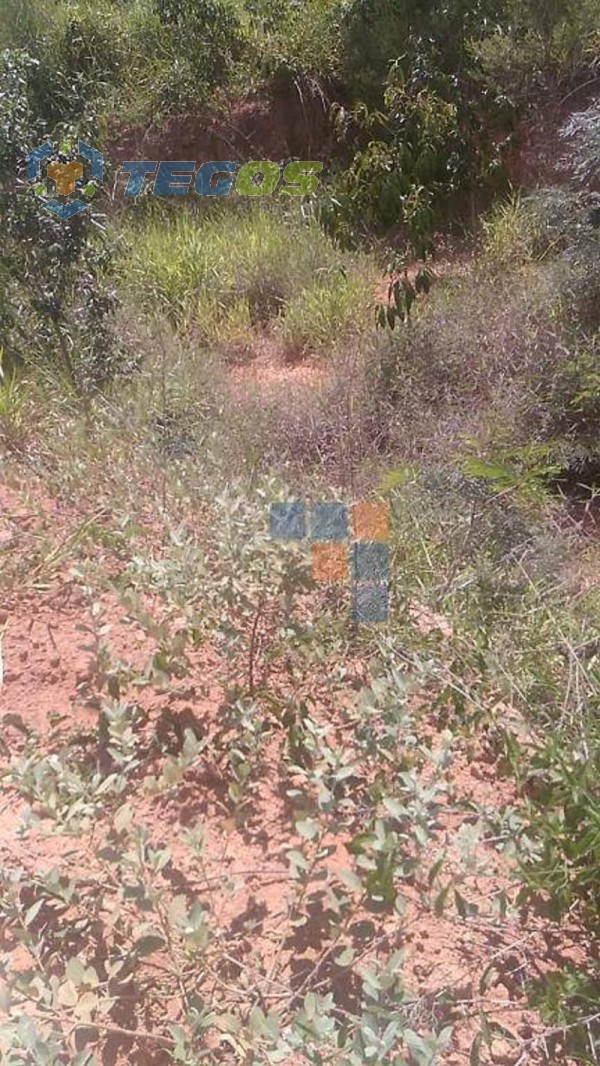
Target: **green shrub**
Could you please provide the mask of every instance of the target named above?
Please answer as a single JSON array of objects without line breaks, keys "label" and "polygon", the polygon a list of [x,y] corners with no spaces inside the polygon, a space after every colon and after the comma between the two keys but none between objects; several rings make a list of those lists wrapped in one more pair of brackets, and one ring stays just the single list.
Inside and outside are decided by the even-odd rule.
[{"label": "green shrub", "polygon": [[290,4],[283,0],[271,4],[255,3],[250,0],[246,5],[251,11],[261,53],[260,70],[271,79],[271,87],[276,93],[284,85],[296,84],[299,90],[304,81],[325,85],[330,84],[336,80],[340,71],[340,44],[339,40],[341,8],[340,0],[308,0],[298,5]]},{"label": "green shrub", "polygon": [[471,41],[485,32],[488,21],[499,15],[504,6],[502,2],[481,0],[473,5],[457,0],[416,5],[407,0],[351,0],[345,5],[343,24],[343,43],[346,80],[354,95],[372,104],[381,102],[383,90],[392,67],[396,65],[406,80],[418,73],[428,79],[432,72],[452,74],[464,67],[467,50]]},{"label": "green shrub", "polygon": [[60,16],[60,10],[62,6],[62,0],[5,0],[0,7],[0,50],[9,47],[24,48],[31,47],[32,43],[42,38],[55,23]]},{"label": "green shrub", "polygon": [[137,121],[150,115],[164,114],[207,98],[212,88],[226,82],[241,57],[244,37],[233,10],[226,5],[212,5],[191,15],[178,11],[158,10],[151,0],[142,0],[118,5],[106,0],[72,3],[56,1],[43,11],[32,2],[13,17],[6,14],[4,34],[8,45],[25,45],[39,65],[36,78],[38,110],[47,116],[50,125],[72,121],[80,114],[94,111],[99,119],[116,110],[122,121]]},{"label": "green shrub", "polygon": [[416,70],[407,75],[396,65],[384,83],[383,106],[371,112],[361,103],[348,115],[342,110],[338,112],[338,124],[353,129],[358,150],[351,164],[334,182],[332,199],[323,201],[323,220],[343,240],[370,233],[385,234],[398,227],[409,255],[423,257],[431,247],[433,235],[448,215],[451,205],[457,205],[465,194],[494,183],[499,175],[500,155],[486,132],[481,111],[457,85],[455,77],[434,69],[426,73]]},{"label": "green shrub", "polygon": [[483,251],[487,259],[500,270],[525,264],[529,261],[555,257],[571,246],[578,227],[584,215],[576,197],[567,189],[549,188],[525,196],[520,193],[513,193],[507,200],[498,202],[483,220]]},{"label": "green shrub", "polygon": [[491,91],[507,98],[517,108],[524,109],[543,97],[556,86],[583,76],[594,67],[600,25],[597,6],[593,0],[576,4],[569,0],[533,0],[523,3],[513,1],[504,5],[504,17],[493,26],[490,32],[470,44],[484,85]]},{"label": "green shrub", "polygon": [[30,74],[28,90],[30,100],[38,117],[44,120],[49,130],[61,125],[78,124],[84,115],[89,132],[96,123],[96,108],[100,103],[106,108],[118,92],[133,61],[128,34],[128,13],[103,0],[96,4],[70,4],[54,2],[42,16],[34,4],[27,8],[26,30],[21,28],[19,18],[15,18],[12,37],[8,41],[14,49],[25,37],[27,50],[35,61],[35,68]]}]

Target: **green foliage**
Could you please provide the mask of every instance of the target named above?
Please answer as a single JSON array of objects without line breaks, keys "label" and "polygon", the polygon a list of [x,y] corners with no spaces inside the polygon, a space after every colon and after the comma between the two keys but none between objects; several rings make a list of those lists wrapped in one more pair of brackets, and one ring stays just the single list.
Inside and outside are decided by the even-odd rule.
[{"label": "green foliage", "polygon": [[493,180],[499,170],[500,158],[485,134],[482,106],[471,100],[467,91],[462,92],[455,77],[435,68],[404,73],[399,62],[392,67],[386,81],[382,104],[378,110],[368,110],[362,102],[349,113],[341,109],[337,115],[338,130],[353,131],[358,150],[350,167],[341,174],[334,187],[332,201],[323,205],[323,220],[345,241],[357,233],[386,233],[399,228],[404,244],[419,259],[430,251],[432,238],[450,204],[461,195]]},{"label": "green foliage", "polygon": [[[30,735],[24,752],[11,757],[3,777],[31,803],[30,825],[38,818],[74,835],[95,832],[94,868],[73,872],[38,869],[33,878],[19,871],[2,877],[0,908],[5,929],[12,931],[32,961],[26,970],[10,971],[0,987],[6,1012],[0,1031],[0,1051],[17,1058],[32,1047],[47,1062],[81,1054],[102,1057],[105,1040],[125,1036],[113,1013],[130,1001],[132,982],[136,983],[136,1027],[149,1003],[172,1003],[174,1017],[137,1032],[142,1055],[148,1046],[162,1049],[168,1061],[194,1063],[199,1053],[216,1065],[225,1051],[269,1065],[297,1053],[317,1063],[324,1053],[349,1063],[376,1062],[393,1055],[398,1063],[435,1064],[452,1036],[449,1023],[410,994],[401,978],[401,957],[387,947],[375,924],[362,921],[365,907],[401,914],[401,882],[423,879],[418,859],[437,832],[437,815],[446,784],[425,779],[445,773],[451,753],[447,737],[441,751],[433,752],[427,738],[418,737],[400,672],[376,678],[346,710],[342,742],[320,724],[311,702],[297,715],[296,701],[282,698],[273,679],[282,670],[291,678],[312,677],[333,651],[338,660],[327,686],[334,694],[345,686],[345,671],[333,617],[308,618],[302,599],[306,576],[297,551],[270,542],[264,534],[264,510],[274,488],[268,485],[244,504],[235,493],[211,494],[212,541],[175,538],[171,558],[129,562],[120,580],[129,624],[141,625],[151,644],[151,668],[137,668],[113,658],[103,609],[93,600],[87,647],[91,656],[86,697],[92,706],[101,700],[97,730],[65,738],[54,754],[39,758],[40,737]],[[240,874],[215,869],[201,821],[182,833],[176,847],[166,846],[140,818],[131,791],[163,810],[197,779],[205,760],[224,787],[225,802],[242,834],[257,802],[274,745],[282,752],[275,769],[292,807],[285,867],[275,874],[290,899],[284,924],[276,931],[268,964],[262,967],[245,945],[247,936],[218,911],[222,900],[236,901]],[[216,720],[184,727],[177,714],[162,713],[149,731],[147,715],[127,699],[127,690],[175,695],[178,678],[191,685],[191,653],[208,635],[220,645],[230,693]],[[299,989],[287,988],[288,949],[321,907],[324,918],[323,942]],[[330,871],[331,834],[349,835],[349,869]],[[146,607],[150,590],[172,612],[172,625],[158,622]],[[239,957],[237,987],[219,979],[228,955]],[[201,566],[202,603],[185,576]],[[375,956],[367,961],[352,945],[359,935]],[[349,1004],[344,997],[344,975],[356,990]],[[22,1023],[25,1002],[33,1006],[31,1026]],[[192,871],[179,868],[182,846]],[[260,660],[253,642],[259,620]],[[75,928],[78,947],[75,959],[70,938]],[[382,772],[379,740],[388,756]],[[94,950],[102,939],[102,962]]]},{"label": "green foliage", "polygon": [[[585,40],[592,54],[599,21],[592,5],[576,13],[571,0],[558,0],[553,4],[492,2],[421,5],[391,3],[386,0],[358,0],[345,6],[342,22],[342,78],[345,88],[344,106],[337,110],[336,123],[340,140],[355,151],[354,160],[336,179],[332,201],[323,207],[325,221],[345,241],[360,233],[386,233],[399,227],[404,241],[421,256],[423,245],[446,220],[448,210],[464,204],[466,195],[496,190],[501,183],[506,139],[490,135],[491,129],[511,134],[516,108],[546,86],[589,66]],[[591,112],[578,123],[587,122],[588,146],[594,119]]]},{"label": "green foliage", "polygon": [[323,272],[317,283],[307,286],[290,299],[279,325],[280,332],[292,352],[298,352],[326,350],[334,345],[350,341],[366,329],[370,324],[372,296],[369,286],[369,275],[360,275],[356,272],[349,276],[342,266],[336,271]]},{"label": "green foliage", "polygon": [[246,31],[239,18],[237,5],[229,0],[155,0],[155,8],[161,22],[168,30],[168,47],[173,58],[169,83],[162,86],[162,99],[158,102],[165,110],[178,111],[206,96],[216,86],[226,83],[244,58],[247,45]]},{"label": "green foliage", "polygon": [[542,99],[559,85],[587,74],[593,70],[598,40],[598,11],[594,2],[573,3],[569,0],[554,0],[550,3],[533,0],[526,3],[512,2],[505,5],[503,18],[490,26],[487,34],[470,44],[477,62],[483,84],[518,108],[527,109],[533,101]]},{"label": "green foliage", "polygon": [[8,47],[25,48],[31,45],[32,40],[43,35],[58,16],[61,0],[28,0],[24,3],[20,0],[6,0],[0,11],[0,50]]},{"label": "green foliage", "polygon": [[[600,815],[597,785],[598,741],[585,724],[586,733],[579,744],[575,743],[565,751],[563,739],[556,734],[538,751],[528,767],[527,789],[532,809],[530,833],[535,842],[526,868],[529,890],[547,893],[548,905],[556,917],[566,914],[576,904],[584,908],[589,922],[596,928],[600,909],[597,889],[600,858],[597,826]],[[597,670],[596,655],[578,662],[578,669],[590,687],[590,711],[594,711],[600,696],[600,675]]]},{"label": "green foliage", "polygon": [[[295,213],[263,208],[235,209],[229,206],[216,216],[180,209],[170,217],[149,218],[131,227],[128,236],[129,249],[122,270],[135,299],[153,310],[161,306],[179,328],[191,324],[203,341],[249,340],[253,328],[272,326],[293,348],[322,348],[334,345],[339,338],[360,328],[368,319],[369,296],[368,281],[357,274],[361,259],[342,255],[312,220]],[[295,254],[289,256],[292,242]]]},{"label": "green foliage", "polygon": [[88,216],[75,216],[65,235],[64,224],[45,213],[36,201],[25,194],[15,198],[12,204],[5,201],[4,221],[6,238],[2,248],[2,268],[20,280],[11,284],[3,337],[8,363],[24,361],[61,372],[76,389],[85,389],[105,382],[112,377],[118,365],[118,351],[109,320],[115,305],[115,292],[103,281],[111,250],[99,241],[90,225]]},{"label": "green foliage", "polygon": [[[5,760],[3,778],[30,806],[23,831],[39,826],[95,839],[94,864],[71,872],[44,870],[2,878],[2,924],[32,958],[27,970],[11,969],[0,991],[9,1008],[0,1031],[0,1051],[18,1062],[32,1045],[50,1061],[103,1054],[104,1039],[119,1037],[117,1021],[136,986],[133,1062],[157,1048],[167,1061],[217,1061],[225,1055],[271,1064],[297,1053],[310,1061],[433,1063],[442,1060],[458,1008],[451,988],[417,998],[402,981],[402,961],[389,941],[416,897],[425,916],[497,930],[512,905],[505,890],[473,899],[471,876],[489,877],[487,835],[513,855],[518,851],[533,885],[550,806],[493,812],[455,796],[452,767],[480,737],[511,766],[532,756],[521,750],[510,723],[526,713],[545,728],[559,707],[576,734],[583,701],[593,697],[581,665],[596,670],[591,630],[578,630],[591,604],[580,602],[576,619],[569,590],[556,577],[562,544],[550,544],[538,512],[502,483],[500,493],[487,485],[483,468],[466,477],[442,468],[427,475],[399,469],[386,489],[393,516],[394,611],[390,625],[377,632],[355,633],[335,595],[311,585],[303,548],[272,543],[266,532],[268,504],[283,495],[281,484],[208,477],[208,456],[176,456],[159,468],[131,415],[135,382],[93,410],[95,434],[79,436],[71,412],[56,437],[65,454],[57,466],[48,437],[50,484],[76,499],[91,492],[95,508],[110,499],[108,524],[94,534],[115,553],[109,593],[119,599],[125,625],[144,637],[143,661],[131,662],[114,652],[106,613],[89,585],[100,578],[95,547],[80,541],[70,561],[77,582],[85,582],[92,609],[84,635],[89,664],[77,698],[98,719],[66,737],[60,728],[44,740],[33,733]],[[230,834],[250,841],[266,784],[275,780],[284,800],[280,861],[275,872],[287,905],[271,935],[268,964],[257,965],[256,937],[228,923],[246,876],[219,862],[201,819],[170,841],[169,813],[193,793],[195,804],[210,796]],[[318,927],[323,936],[296,986],[289,983],[285,963],[297,938]],[[556,756],[550,749],[521,770],[533,789]],[[170,523],[155,550],[143,515],[168,511]],[[204,698],[207,679],[224,694],[213,717]],[[147,1023],[147,1010],[169,1000],[170,1020]],[[431,611],[434,622],[425,632],[412,616],[415,603]],[[148,377],[139,385],[148,408],[159,397]],[[170,366],[166,383],[173,410],[180,401]],[[344,840],[345,863],[332,862],[332,840]],[[30,1028],[22,1023],[26,1002],[36,1010]],[[447,817],[452,820],[452,857],[448,857]],[[483,1019],[482,1030],[491,1041],[498,1033]],[[78,932],[77,968],[69,937]],[[201,656],[210,647],[210,675]]]},{"label": "green foliage", "polygon": [[28,416],[30,416],[29,395],[25,383],[21,381],[15,371],[4,365],[4,352],[0,348],[0,440],[8,449],[22,450],[27,439],[28,427]]},{"label": "green foliage", "polygon": [[107,282],[111,258],[110,246],[91,211],[80,213],[66,224],[45,211],[23,179],[25,155],[47,134],[47,112],[36,111],[38,86],[31,79],[39,75],[39,63],[26,53],[5,51],[0,72],[0,180],[17,186],[17,191],[6,191],[0,209],[4,235],[0,257],[0,275],[7,281],[0,311],[0,338],[8,370],[17,363],[30,360],[59,369],[77,390],[104,383],[113,375],[119,354],[109,322],[116,303],[116,294]]},{"label": "green foliage", "polygon": [[[597,332],[598,328],[598,230],[595,225],[595,197],[562,189],[515,197],[497,206],[484,222],[483,255],[471,260],[454,278],[435,280],[426,300],[417,291],[418,274],[393,276],[387,305],[379,308],[379,326],[410,319],[410,329],[380,332],[374,344],[369,370],[371,391],[383,411],[395,410],[401,434],[415,408],[426,414],[412,446],[431,445],[445,419],[454,423],[456,446],[463,452],[465,439],[493,462],[520,448],[545,449],[542,466],[568,462],[568,455],[595,453],[598,436]],[[479,419],[472,402],[480,403],[485,395],[485,413]],[[447,437],[442,445],[447,455]]]},{"label": "green foliage", "polygon": [[379,328],[389,327],[392,331],[398,321],[406,324],[410,321],[411,313],[415,304],[419,298],[426,295],[430,292],[432,281],[432,273],[423,265],[416,273],[413,281],[409,278],[407,269],[401,277],[395,277],[393,270],[388,288],[387,301],[387,306],[379,305],[376,310],[376,321]]},{"label": "green foliage", "polygon": [[586,111],[573,114],[564,127],[563,134],[575,147],[575,172],[578,179],[583,183],[595,181],[600,169],[600,109],[597,105],[593,105]]},{"label": "green foliage", "polygon": [[237,14],[237,6],[226,2],[199,4],[154,4],[150,0],[116,5],[107,1],[70,4],[57,1],[41,10],[30,0],[12,17],[5,12],[6,28],[0,22],[0,39],[12,47],[26,47],[39,64],[35,84],[39,112],[48,116],[52,125],[76,120],[78,113],[96,114],[103,120],[114,109],[137,120],[151,112],[164,114],[207,98],[213,88],[228,81],[238,68],[246,46],[245,30]]},{"label": "green foliage", "polygon": [[340,75],[340,36],[341,6],[338,0],[307,0],[302,4],[292,4],[285,0],[274,0],[266,3],[262,0],[247,0],[246,6],[250,12],[261,52],[261,72],[269,78],[274,93],[285,87],[294,86],[301,96],[312,88],[322,91],[335,84]]},{"label": "green foliage", "polygon": [[503,10],[504,4],[495,0],[480,0],[476,3],[466,3],[461,0],[455,0],[451,3],[413,4],[406,2],[396,3],[391,0],[352,0],[344,10],[344,48],[349,81],[355,95],[372,103],[381,102],[382,91],[392,66],[398,66],[405,78],[420,71],[425,76],[433,70],[456,75],[464,66],[470,41],[485,32],[489,21],[493,21]]}]

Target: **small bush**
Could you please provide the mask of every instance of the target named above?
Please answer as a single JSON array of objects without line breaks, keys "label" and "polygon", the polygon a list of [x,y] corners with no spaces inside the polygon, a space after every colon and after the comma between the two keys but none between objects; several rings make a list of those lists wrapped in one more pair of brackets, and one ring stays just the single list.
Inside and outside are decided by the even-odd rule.
[{"label": "small bush", "polygon": [[468,193],[485,186],[492,187],[500,172],[500,155],[486,131],[481,107],[475,104],[467,92],[460,93],[454,77],[435,68],[424,72],[418,69],[408,74],[396,63],[385,81],[382,106],[371,110],[361,102],[352,111],[338,110],[338,127],[341,136],[354,139],[357,150],[351,165],[337,177],[330,200],[324,200],[322,208],[324,222],[341,240],[350,242],[360,236],[370,233],[387,234],[394,228],[412,255],[421,258],[430,251],[434,235],[448,215],[451,205],[456,205]]},{"label": "small bush", "polygon": [[500,269],[525,263],[530,260],[551,259],[572,248],[587,220],[589,207],[584,198],[577,197],[569,189],[550,188],[537,191],[526,196],[515,192],[507,201],[498,203],[483,222],[483,251],[487,258]]},{"label": "small bush", "polygon": [[64,375],[70,386],[81,391],[107,383],[120,363],[120,346],[112,329],[112,315],[117,304],[116,292],[110,282],[113,248],[94,212],[80,212],[66,224],[41,208],[24,179],[24,161],[29,149],[48,133],[49,114],[38,109],[39,65],[35,58],[25,51],[7,50],[0,61],[0,182],[10,187],[17,177],[18,191],[7,191],[0,202],[0,217],[4,237],[0,252],[0,275],[7,283],[0,305],[0,340],[9,370],[26,361]]},{"label": "small bush", "polygon": [[498,203],[483,222],[484,250],[490,261],[502,270],[508,267],[523,264],[533,256],[534,233],[531,216],[525,209],[521,195],[515,192],[508,200]]},{"label": "small bush", "polygon": [[592,70],[596,58],[599,26],[597,5],[592,1],[575,4],[570,0],[531,0],[526,3],[509,3],[504,6],[503,17],[497,21],[492,31],[471,42],[471,51],[483,82],[488,90],[509,100],[513,106],[523,109],[538,101],[562,83],[568,83]]}]

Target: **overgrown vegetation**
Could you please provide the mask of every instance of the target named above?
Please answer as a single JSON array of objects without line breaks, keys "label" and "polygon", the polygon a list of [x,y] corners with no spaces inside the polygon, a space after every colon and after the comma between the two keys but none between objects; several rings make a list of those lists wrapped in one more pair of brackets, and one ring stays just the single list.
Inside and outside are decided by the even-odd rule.
[{"label": "overgrown vegetation", "polygon": [[[8,1065],[211,1063],[420,1066],[437,1062],[596,1063],[600,1049],[598,792],[600,672],[597,504],[600,468],[598,101],[599,14],[595,0],[411,4],[389,0],[85,0],[7,2],[0,11],[0,280],[0,555],[7,609],[0,617],[0,779],[19,825],[2,839],[0,1057]],[[234,136],[232,114],[258,113],[257,100],[274,124],[299,107],[304,143],[328,145],[322,183],[314,196],[161,201],[150,194],[125,204],[113,166],[86,211],[65,222],[49,214],[25,177],[29,150],[50,138],[63,159],[80,136],[114,156],[114,145],[132,129],[175,131],[224,115]],[[353,500],[367,496],[391,509],[391,616],[382,627],[358,625],[351,614],[351,584],[314,581],[304,545],[278,545],[267,534],[270,502],[291,498]],[[556,159],[557,183],[511,187],[524,130],[536,115]],[[34,694],[19,686],[30,670]]]}]

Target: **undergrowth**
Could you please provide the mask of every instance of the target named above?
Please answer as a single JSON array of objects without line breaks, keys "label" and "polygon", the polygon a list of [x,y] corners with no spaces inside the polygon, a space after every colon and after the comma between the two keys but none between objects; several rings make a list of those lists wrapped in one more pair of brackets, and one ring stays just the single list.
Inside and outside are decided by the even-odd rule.
[{"label": "undergrowth", "polygon": [[253,327],[272,327],[290,348],[316,349],[332,345],[352,326],[357,330],[372,326],[371,297],[368,287],[369,274],[375,279],[375,271],[366,257],[345,255],[321,232],[315,221],[296,212],[252,207],[235,209],[229,205],[215,214],[181,210],[167,218],[159,214],[131,224],[126,231],[128,249],[120,269],[136,305],[154,312],[158,309],[179,328],[192,327],[197,338],[205,344],[251,337]]},{"label": "undergrowth", "polygon": [[[503,188],[517,124],[527,112],[595,85],[599,32],[595,3],[404,4],[383,0],[315,0],[300,6],[277,0],[138,0],[122,3],[29,0],[0,10],[0,217],[0,443],[2,447],[0,678],[3,699],[0,774],[14,817],[0,889],[5,971],[0,982],[0,1054],[5,1064],[206,1063],[425,1066],[452,1056],[471,1063],[596,1063],[599,1054],[598,929],[599,600],[597,583],[599,205],[593,188],[600,123],[595,103],[571,115],[561,135],[573,169],[561,187],[497,197],[461,260],[435,264],[436,231]],[[34,143],[83,136],[103,147],[110,128],[227,106],[226,99],[297,101],[306,119],[316,100],[337,157],[318,195],[297,205],[137,203],[120,215],[107,200],[65,225],[47,214],[25,182],[24,159]],[[365,495],[390,507],[390,618],[382,627],[359,626],[351,614],[351,584],[313,581],[307,545],[278,545],[268,535],[269,505],[290,497],[354,501]],[[44,624],[52,603],[84,663],[65,702],[37,727],[12,699],[14,626]],[[247,364],[264,354],[279,383],[254,389]],[[396,304],[375,308],[385,259]],[[437,968],[440,942],[454,949],[450,971]],[[291,363],[314,374],[292,388]],[[51,670],[63,669],[48,625]],[[510,1007],[528,1024],[506,1022]]]},{"label": "undergrowth", "polygon": [[[41,546],[35,581],[48,584],[67,563],[90,611],[80,638],[90,662],[76,700],[94,716],[72,734],[57,723],[43,739],[12,711],[6,722],[22,726],[4,750],[3,782],[22,803],[23,834],[68,834],[76,857],[94,832],[94,859],[31,872],[6,871],[2,904],[7,943],[27,953],[28,966],[9,971],[2,993],[6,1013],[0,1037],[6,1062],[93,1062],[124,1048],[131,1062],[152,1053],[156,1062],[294,1061],[433,1063],[474,1011],[480,1022],[467,1031],[471,1060],[483,1063],[507,1039],[516,1057],[547,1046],[556,1061],[596,1039],[592,968],[553,972],[543,988],[535,979],[535,948],[523,965],[546,1026],[530,1038],[506,1032],[482,993],[503,978],[502,961],[483,975],[479,995],[465,1002],[447,982],[426,995],[402,977],[402,955],[391,932],[418,912],[458,927],[513,931],[523,906],[593,924],[593,765],[597,745],[586,715],[598,698],[597,645],[598,595],[564,570],[564,537],[539,519],[539,496],[442,469],[425,474],[410,467],[389,471],[379,490],[392,514],[392,616],[382,631],[352,624],[345,589],[314,586],[303,549],[277,546],[267,535],[268,504],[287,492],[277,479],[225,482],[217,464],[158,451],[136,439],[108,406],[94,414],[94,432],[81,435],[77,417],[62,417],[60,435],[47,424],[34,453],[51,489],[77,509],[94,499],[95,524],[76,527],[62,544]],[[514,805],[493,808],[456,790],[455,760],[479,758],[482,750],[498,778],[514,775],[521,785]],[[243,840],[249,845],[265,816],[264,781],[276,782],[282,796],[264,857],[245,872],[234,859]],[[249,913],[238,923],[236,900],[260,895],[267,882],[281,886],[281,922]],[[120,625],[143,638],[143,656],[127,657],[113,648],[106,596],[118,605]],[[162,830],[191,793],[200,804],[182,829]],[[481,899],[475,880],[507,862],[496,891]],[[454,816],[464,828],[451,848],[446,827]],[[96,553],[99,543],[111,557],[110,577]],[[213,696],[205,703],[207,653]],[[343,839],[345,863],[331,860]],[[576,770],[584,752],[590,778]],[[316,481],[310,495],[328,491]]]}]

